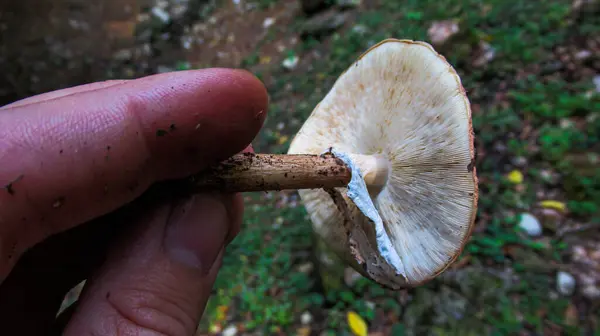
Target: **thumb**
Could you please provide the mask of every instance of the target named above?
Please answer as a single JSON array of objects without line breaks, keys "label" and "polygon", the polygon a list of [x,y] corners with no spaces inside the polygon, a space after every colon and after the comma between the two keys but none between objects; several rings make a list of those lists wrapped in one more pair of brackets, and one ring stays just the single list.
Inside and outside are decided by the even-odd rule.
[{"label": "thumb", "polygon": [[230,228],[237,226],[232,221],[240,220],[241,216],[231,212],[239,212],[241,200],[238,196],[211,195],[199,194],[175,204],[157,207],[146,216],[135,221],[134,228],[113,251],[101,271],[88,281],[76,310],[65,331],[65,335],[109,334],[114,335],[152,334],[169,335],[193,335],[203,312],[219,268]]}]

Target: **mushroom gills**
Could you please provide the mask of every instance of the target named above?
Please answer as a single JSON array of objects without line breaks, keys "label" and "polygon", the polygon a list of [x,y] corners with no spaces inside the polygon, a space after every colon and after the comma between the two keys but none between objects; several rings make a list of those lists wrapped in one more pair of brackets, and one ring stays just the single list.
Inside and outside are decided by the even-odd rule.
[{"label": "mushroom gills", "polygon": [[376,238],[377,248],[384,260],[395,269],[396,275],[401,275],[406,278],[406,273],[404,265],[400,256],[393,246],[384,226],[383,221],[376,207],[372,200],[373,196],[378,194],[385,184],[389,175],[389,168],[390,164],[381,156],[361,155],[352,155],[330,148],[326,153],[331,153],[343,161],[350,168],[352,175],[350,182],[347,187],[347,196],[360,211],[363,215],[367,217],[374,226]]}]

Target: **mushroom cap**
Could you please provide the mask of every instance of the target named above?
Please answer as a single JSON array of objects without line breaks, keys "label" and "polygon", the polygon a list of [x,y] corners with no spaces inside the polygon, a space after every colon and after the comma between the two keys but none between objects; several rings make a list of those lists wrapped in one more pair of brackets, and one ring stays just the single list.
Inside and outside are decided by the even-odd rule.
[{"label": "mushroom cap", "polygon": [[335,203],[331,193],[321,189],[299,190],[300,197],[310,216],[315,232],[339,256],[360,273],[386,287],[397,289],[415,286],[430,280],[445,270],[460,254],[470,235],[476,214],[478,195],[477,179],[474,164],[474,143],[470,104],[458,75],[452,66],[427,43],[408,40],[386,39],[367,50],[339,77],[323,100],[318,104],[292,141],[288,154],[320,154],[332,147],[354,159],[362,176],[368,168],[362,164],[363,158],[373,155],[389,163],[388,177],[380,192],[370,197],[381,219],[393,253],[402,261],[393,266],[378,243],[373,222],[349,200],[347,188],[336,188],[346,205]]}]

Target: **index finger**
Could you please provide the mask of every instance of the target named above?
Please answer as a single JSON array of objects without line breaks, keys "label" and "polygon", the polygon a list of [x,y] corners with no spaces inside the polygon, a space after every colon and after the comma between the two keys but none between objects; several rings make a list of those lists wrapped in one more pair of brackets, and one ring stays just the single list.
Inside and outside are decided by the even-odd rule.
[{"label": "index finger", "polygon": [[[0,110],[0,247],[0,255],[11,260],[22,251],[50,235],[109,212],[136,198],[156,181],[186,176],[201,169],[207,165],[226,158],[244,149],[256,135],[263,123],[267,107],[267,93],[261,82],[245,71],[218,69],[210,69],[156,75],[95,90],[89,90],[35,103]],[[0,278],[7,274],[7,263],[3,259],[0,263]]]}]

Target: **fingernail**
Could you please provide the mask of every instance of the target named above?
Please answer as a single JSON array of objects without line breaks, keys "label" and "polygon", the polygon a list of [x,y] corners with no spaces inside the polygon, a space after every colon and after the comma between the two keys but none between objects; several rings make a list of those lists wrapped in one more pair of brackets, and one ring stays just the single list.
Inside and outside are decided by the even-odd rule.
[{"label": "fingernail", "polygon": [[197,194],[175,205],[167,223],[164,244],[166,252],[172,260],[200,270],[207,275],[224,245],[229,228],[229,221],[226,208],[218,196]]}]

